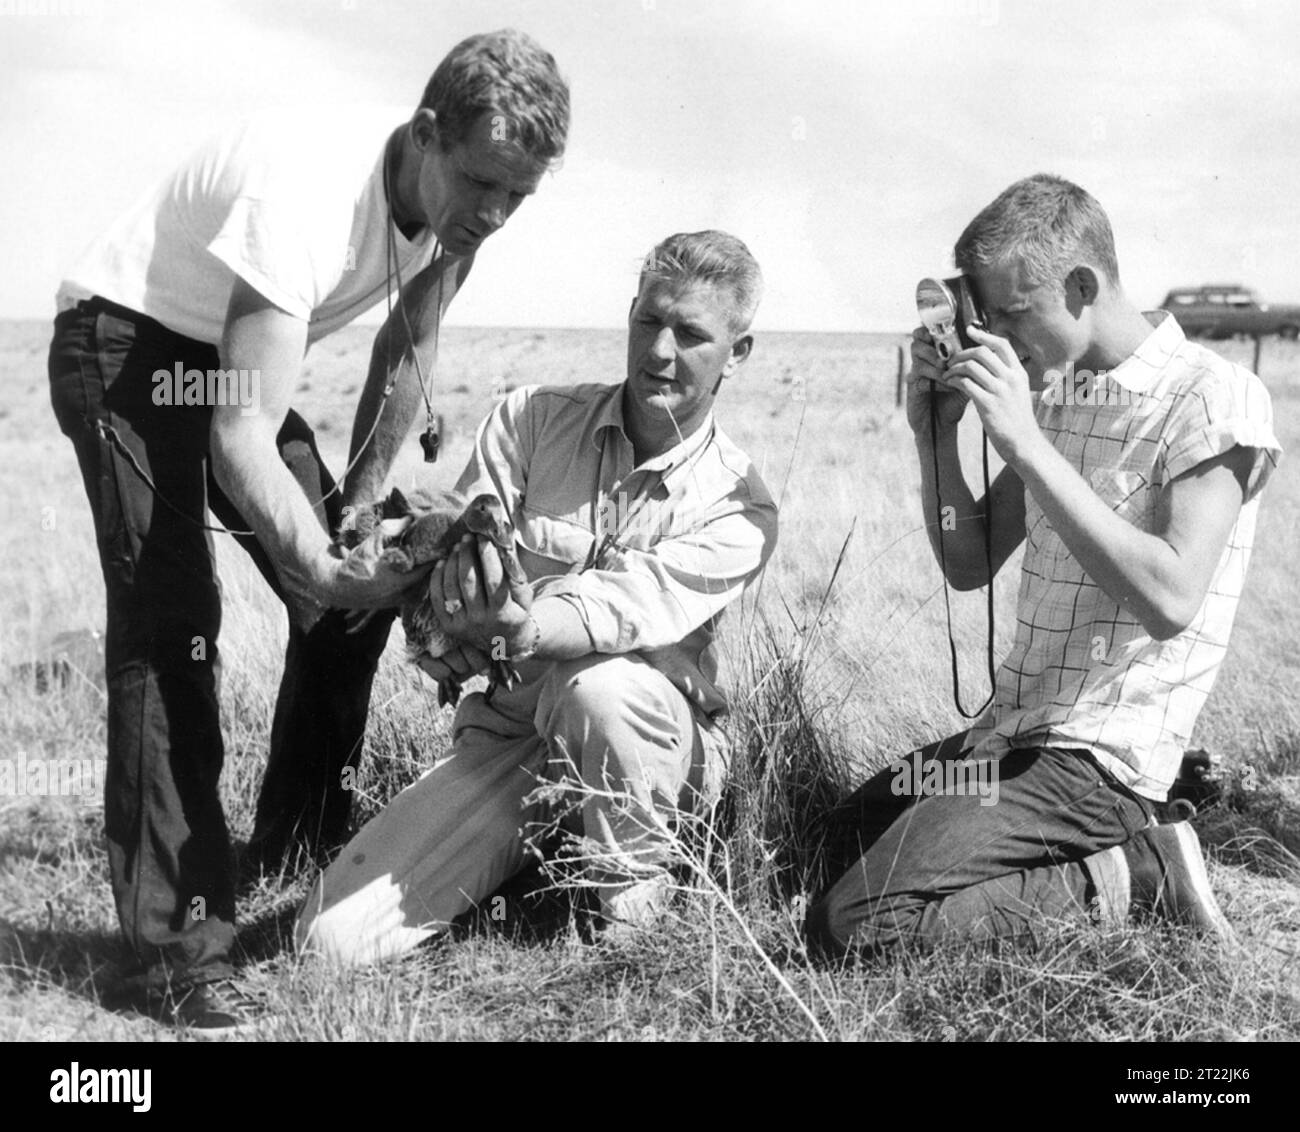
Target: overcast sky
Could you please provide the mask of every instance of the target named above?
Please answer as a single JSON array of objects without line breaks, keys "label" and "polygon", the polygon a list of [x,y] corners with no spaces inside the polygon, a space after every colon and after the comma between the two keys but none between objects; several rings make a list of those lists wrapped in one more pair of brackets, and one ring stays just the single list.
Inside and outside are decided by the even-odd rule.
[{"label": "overcast sky", "polygon": [[950,246],[968,218],[1009,182],[1036,171],[1055,171],[1088,187],[1113,218],[1123,279],[1136,302],[1155,306],[1171,285],[1240,280],[1279,300],[1300,300],[1300,66],[1300,6],[1287,0],[1211,0],[1199,3],[936,0],[925,4],[826,0],[318,0],[172,3],[152,0],[0,0],[0,317],[47,317],[61,272],[96,234],[208,132],[266,103],[391,104],[396,122],[413,107],[431,70],[448,46],[473,31],[516,25],[554,52],[573,90],[573,126],[566,163],[485,247],[450,320],[463,325],[614,326],[624,317],[639,255],[668,232],[716,226],[733,231],[752,247],[769,280],[760,329],[891,330],[912,325],[915,279],[950,267]]}]

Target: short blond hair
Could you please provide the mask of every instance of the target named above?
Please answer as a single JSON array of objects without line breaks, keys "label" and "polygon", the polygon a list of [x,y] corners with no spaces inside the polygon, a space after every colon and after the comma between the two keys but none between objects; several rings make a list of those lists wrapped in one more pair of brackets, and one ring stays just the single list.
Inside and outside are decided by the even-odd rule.
[{"label": "short blond hair", "polygon": [[1120,282],[1111,223],[1098,202],[1082,188],[1061,177],[1049,174],[1038,174],[1013,183],[971,221],[955,245],[954,256],[957,267],[964,272],[1014,262],[1021,264],[1030,284],[1060,283],[1082,259],[1097,265],[1114,286]]},{"label": "short blond hair", "polygon": [[716,230],[674,234],[659,242],[643,260],[638,290],[650,279],[682,283],[704,282],[731,293],[733,303],[730,322],[735,333],[744,332],[751,325],[761,298],[763,283],[761,269],[746,245],[735,236]]},{"label": "short blond hair", "polygon": [[560,74],[554,57],[528,36],[511,28],[470,36],[453,47],[437,66],[425,89],[419,108],[431,108],[437,117],[443,150],[464,141],[475,121],[484,113],[500,114],[507,125],[507,135],[538,161],[555,163],[563,156],[570,122],[569,87]]}]

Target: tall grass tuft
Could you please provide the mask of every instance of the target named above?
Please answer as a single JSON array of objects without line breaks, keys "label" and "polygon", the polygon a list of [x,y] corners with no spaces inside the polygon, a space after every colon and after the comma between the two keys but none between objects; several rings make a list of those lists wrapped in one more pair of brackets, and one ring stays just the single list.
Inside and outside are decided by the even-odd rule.
[{"label": "tall grass tuft", "polygon": [[820,891],[831,878],[825,819],[830,810],[852,787],[854,767],[838,743],[829,697],[818,689],[812,674],[825,608],[836,583],[852,531],[844,542],[814,617],[801,625],[787,608],[790,628],[778,628],[767,614],[755,617],[746,636],[737,686],[747,690],[732,719],[737,743],[728,785],[718,809],[717,834],[729,842],[733,892],[744,903],[766,898],[785,902]]},{"label": "tall grass tuft", "polygon": [[847,758],[837,749],[825,717],[828,705],[817,697],[808,680],[806,653],[799,641],[786,639],[768,622],[748,642],[745,686],[752,689],[735,712],[735,731],[739,739],[727,787],[718,810],[717,833],[729,843],[736,896],[746,903],[761,899],[788,900],[797,895],[815,893],[828,881],[823,819],[828,811],[849,790],[851,769]]}]

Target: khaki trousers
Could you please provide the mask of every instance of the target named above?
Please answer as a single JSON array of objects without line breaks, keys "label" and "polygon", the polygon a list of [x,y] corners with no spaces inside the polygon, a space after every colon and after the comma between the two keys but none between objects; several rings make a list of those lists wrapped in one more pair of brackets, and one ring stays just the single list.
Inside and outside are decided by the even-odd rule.
[{"label": "khaki trousers", "polygon": [[451,753],[398,796],[351,840],[316,882],[297,919],[298,948],[349,965],[395,957],[446,929],[454,918],[478,904],[526,864],[529,850],[525,839],[556,821],[584,836],[585,874],[605,898],[625,885],[657,875],[673,861],[673,823],[683,813],[704,813],[719,797],[727,766],[726,744],[717,728],[702,723],[684,696],[662,674],[634,653],[531,666],[534,677],[511,692],[498,688],[489,701],[481,692],[465,696],[455,716]]}]

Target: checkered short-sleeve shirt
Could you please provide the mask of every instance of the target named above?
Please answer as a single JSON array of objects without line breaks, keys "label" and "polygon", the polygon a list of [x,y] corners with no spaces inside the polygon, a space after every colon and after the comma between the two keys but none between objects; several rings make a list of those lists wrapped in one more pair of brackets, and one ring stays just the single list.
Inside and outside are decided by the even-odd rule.
[{"label": "checkered short-sleeve shirt", "polygon": [[1082,374],[1049,387],[1040,396],[1036,418],[1045,435],[1109,506],[1139,529],[1152,530],[1157,495],[1164,486],[1190,469],[1239,445],[1256,451],[1246,497],[1198,614],[1183,632],[1167,641],[1154,641],[1135,618],[1089,579],[1050,524],[1031,494],[1026,492],[1026,542],[1017,607],[1017,629],[1013,647],[999,670],[995,701],[969,735],[976,755],[997,755],[1018,746],[1085,747],[1135,792],[1160,801],[1166,796],[1225,652],[1252,547],[1260,491],[1280,457],[1268,393],[1256,375],[1187,340],[1172,316],[1157,313],[1153,333],[1117,369],[1091,377]]}]

